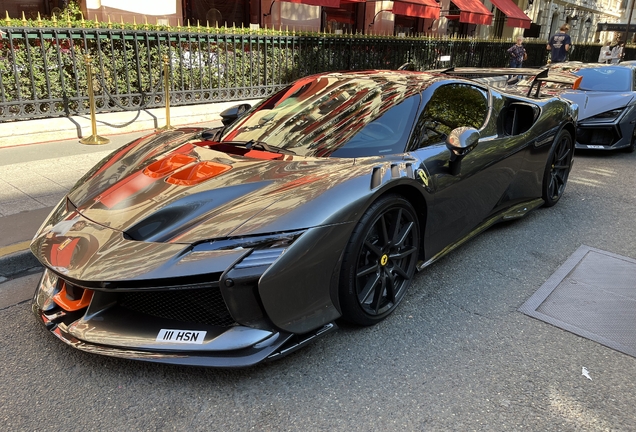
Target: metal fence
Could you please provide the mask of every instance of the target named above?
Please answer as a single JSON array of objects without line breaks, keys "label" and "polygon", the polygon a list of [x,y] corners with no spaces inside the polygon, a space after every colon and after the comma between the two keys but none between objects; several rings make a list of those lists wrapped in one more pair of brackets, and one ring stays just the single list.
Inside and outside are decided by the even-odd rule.
[{"label": "metal fence", "polygon": [[[407,62],[413,62],[419,70],[451,66],[501,67],[508,65],[506,50],[512,42],[477,41],[468,39],[399,38],[355,35],[308,35],[282,34],[270,35],[218,34],[205,31],[176,32],[139,30],[9,27],[0,41],[0,121],[74,115],[89,113],[84,55],[92,55],[97,112],[133,110],[165,106],[162,77],[163,55],[169,56],[171,105],[184,105],[265,97],[296,79],[314,73],[338,70],[375,69],[393,69]],[[547,54],[544,43],[529,43],[527,66],[545,65]],[[576,46],[570,60],[596,61],[600,46]],[[626,58],[636,58],[633,51],[628,49]],[[449,55],[452,61],[442,61]]]}]

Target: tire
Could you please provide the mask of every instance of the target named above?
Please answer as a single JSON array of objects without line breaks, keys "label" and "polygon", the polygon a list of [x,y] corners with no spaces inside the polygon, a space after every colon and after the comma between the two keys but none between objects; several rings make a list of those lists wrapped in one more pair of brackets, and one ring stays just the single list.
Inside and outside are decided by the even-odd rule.
[{"label": "tire", "polygon": [[395,195],[388,195],[373,203],[359,221],[346,248],[340,277],[339,294],[343,318],[348,321],[363,326],[373,325],[385,318],[396,309],[411,283],[417,265],[420,238],[419,221],[412,205],[405,198]]},{"label": "tire", "polygon": [[566,130],[562,130],[555,139],[549,154],[543,178],[542,197],[545,202],[544,207],[552,207],[558,202],[563,194],[572,165],[574,148],[574,144],[571,134]]}]

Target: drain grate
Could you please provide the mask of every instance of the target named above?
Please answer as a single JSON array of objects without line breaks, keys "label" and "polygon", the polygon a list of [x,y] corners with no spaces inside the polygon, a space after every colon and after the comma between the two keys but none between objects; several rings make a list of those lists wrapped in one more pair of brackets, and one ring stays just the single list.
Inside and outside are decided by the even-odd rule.
[{"label": "drain grate", "polygon": [[636,260],[583,245],[569,258],[518,311],[626,354],[636,357]]}]

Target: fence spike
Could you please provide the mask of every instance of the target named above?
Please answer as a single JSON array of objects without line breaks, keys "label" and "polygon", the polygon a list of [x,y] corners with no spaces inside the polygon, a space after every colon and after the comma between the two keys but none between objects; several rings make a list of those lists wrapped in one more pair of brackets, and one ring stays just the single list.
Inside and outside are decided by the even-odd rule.
[{"label": "fence spike", "polygon": [[133,29],[136,30],[137,30],[137,25],[135,16],[133,16]]},{"label": "fence spike", "polygon": [[209,22],[210,21],[206,20],[206,31],[209,35],[210,32],[210,29]]},{"label": "fence spike", "polygon": [[156,21],[155,25],[158,29],[159,26],[159,22],[158,19],[160,18],[156,17]]},{"label": "fence spike", "polygon": [[6,26],[9,27],[11,26],[11,18],[9,16],[8,11],[5,10],[6,17],[5,20]]},{"label": "fence spike", "polygon": [[69,13],[67,10],[66,16],[66,20],[67,28],[71,28],[72,26],[72,22],[71,22]]},{"label": "fence spike", "polygon": [[22,23],[25,28],[27,25],[27,20],[26,20],[24,11],[22,11]]},{"label": "fence spike", "polygon": [[121,25],[121,29],[125,29],[125,25],[124,23],[123,16],[120,15],[121,22],[120,27]]},{"label": "fence spike", "polygon": [[107,15],[108,19],[107,27],[108,29],[112,29],[113,27],[113,25],[111,21],[110,15]]},{"label": "fence spike", "polygon": [[181,30],[180,20],[178,17],[177,22],[177,31],[180,32]]},{"label": "fence spike", "polygon": [[42,27],[43,26],[42,21],[40,14],[40,12],[38,12],[37,17],[37,19],[38,27]]},{"label": "fence spike", "polygon": [[53,14],[52,17],[52,25],[53,27],[57,27],[57,19],[55,14]]},{"label": "fence spike", "polygon": [[144,19],[145,21],[144,26],[144,30],[148,31],[149,29],[148,20],[146,15],[144,15]]},{"label": "fence spike", "polygon": [[198,19],[197,22],[197,33],[199,33],[201,29],[200,25],[200,21]]}]

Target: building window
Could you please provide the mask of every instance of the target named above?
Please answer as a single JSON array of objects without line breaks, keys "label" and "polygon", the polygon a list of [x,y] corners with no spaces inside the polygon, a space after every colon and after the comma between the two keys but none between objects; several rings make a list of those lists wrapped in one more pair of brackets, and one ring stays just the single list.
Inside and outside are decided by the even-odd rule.
[{"label": "building window", "polygon": [[234,25],[238,27],[245,26],[249,26],[249,0],[184,0],[184,22],[190,21],[191,26],[196,26],[198,22],[202,26],[209,24],[213,28],[216,24],[220,27],[226,25],[230,27]]},{"label": "building window", "polygon": [[323,30],[328,33],[354,33],[358,28],[357,24],[358,10],[358,4],[354,3],[341,3],[341,7],[337,8],[323,7]]},{"label": "building window", "polygon": [[404,34],[408,36],[416,33],[420,30],[422,26],[420,22],[422,20],[419,18],[400,15],[395,15],[394,22],[394,35]]}]

